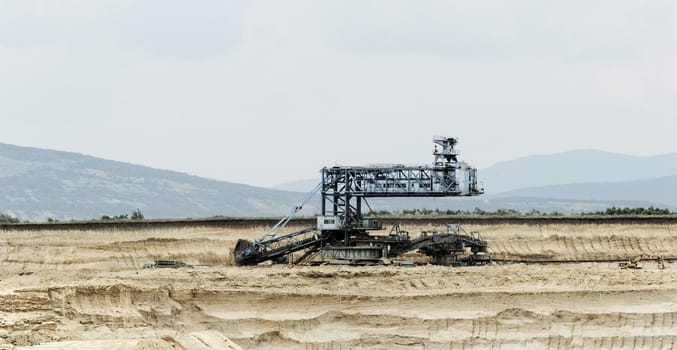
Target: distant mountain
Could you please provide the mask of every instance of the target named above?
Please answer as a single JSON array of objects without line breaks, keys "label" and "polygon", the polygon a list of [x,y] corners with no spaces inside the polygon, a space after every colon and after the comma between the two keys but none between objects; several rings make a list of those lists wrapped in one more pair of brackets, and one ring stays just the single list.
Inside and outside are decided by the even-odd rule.
[{"label": "distant mountain", "polygon": [[[316,185],[319,179],[308,179],[280,185],[275,189],[260,188],[247,185],[212,180],[186,174],[97,158],[79,154],[0,144],[0,212],[31,220],[60,219],[86,219],[132,213],[137,208],[147,217],[154,218],[229,216],[283,216]],[[571,213],[602,210],[611,206],[667,206],[677,210],[677,199],[671,197],[677,193],[677,154],[649,157],[634,157],[596,151],[576,151],[561,154],[521,158],[514,161],[501,163],[479,172],[479,177],[487,189],[487,195],[470,198],[439,198],[373,199],[368,202],[373,209],[391,211],[416,208],[448,210],[484,210],[513,209],[526,212],[534,209],[544,212]],[[303,210],[302,215],[313,215],[319,212],[319,195],[316,195]]]},{"label": "distant mountain", "polygon": [[[577,183],[589,183],[624,182],[655,178],[666,176],[677,175],[677,153],[653,156],[632,156],[593,150],[579,150],[556,154],[531,156],[496,164],[485,169],[481,169],[478,174],[479,180],[483,183],[487,194],[496,194],[517,189]],[[623,199],[635,199],[629,196]]]},{"label": "distant mountain", "polygon": [[[555,154],[530,156],[499,163],[478,171],[478,178],[484,187],[487,194],[498,194],[516,189],[576,183],[605,182],[623,182],[677,175],[677,153],[654,156],[632,156],[594,150],[578,150]],[[312,189],[318,182],[318,178],[301,180],[281,184],[271,187],[280,190],[306,192]]]},{"label": "distant mountain", "polygon": [[[612,205],[621,206],[659,206],[677,209],[677,153],[655,156],[638,157],[593,150],[579,150],[559,154],[530,156],[496,164],[488,168],[479,170],[478,177],[486,191],[485,195],[470,199],[417,199],[373,200],[387,210],[397,210],[415,208],[446,208],[466,210],[477,207],[483,210],[512,209],[527,211],[534,209],[542,211],[556,211],[565,213],[600,210]],[[317,183],[318,179],[307,179],[278,185],[274,188],[281,190],[299,190],[308,191]]]},{"label": "distant mountain", "polygon": [[[9,213],[22,219],[43,220],[49,217],[57,219],[85,219],[129,213],[138,208],[147,217],[205,217],[218,215],[233,216],[280,216],[286,214],[303,196],[298,193],[288,192],[212,180],[186,174],[97,158],[73,153],[14,146],[0,143],[0,212]],[[313,211],[312,203],[308,210]]]},{"label": "distant mountain", "polygon": [[652,203],[655,206],[677,208],[677,176],[669,176],[654,179],[609,183],[582,183],[536,187],[522,189],[505,192],[499,195],[499,197],[513,197],[518,196],[536,198],[555,198],[571,200],[614,201],[626,200],[630,199]]}]

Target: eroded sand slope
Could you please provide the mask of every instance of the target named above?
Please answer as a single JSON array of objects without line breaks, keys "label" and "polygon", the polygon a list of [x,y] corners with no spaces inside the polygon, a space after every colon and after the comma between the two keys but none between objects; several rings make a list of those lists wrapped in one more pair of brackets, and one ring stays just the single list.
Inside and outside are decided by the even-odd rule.
[{"label": "eroded sand slope", "polygon": [[[413,268],[393,267],[300,267],[278,266],[234,267],[229,252],[238,238],[256,239],[265,228],[225,229],[197,227],[164,230],[0,231],[0,348],[33,349],[229,349],[399,349],[671,349],[677,346],[677,264],[660,271],[654,261],[643,262],[643,270],[620,270],[616,263],[582,263],[551,265],[517,264],[454,268],[427,266]],[[568,260],[616,259],[642,254],[677,257],[674,225],[496,225],[464,228],[481,231],[496,258],[523,260],[539,259]],[[191,269],[141,269],[142,265],[155,259],[178,259],[196,266]],[[436,227],[405,227],[412,233]]]}]

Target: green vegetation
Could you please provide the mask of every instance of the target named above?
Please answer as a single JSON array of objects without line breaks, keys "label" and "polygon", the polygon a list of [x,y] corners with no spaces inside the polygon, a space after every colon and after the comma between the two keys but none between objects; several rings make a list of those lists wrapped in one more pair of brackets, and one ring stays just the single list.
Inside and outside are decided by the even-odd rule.
[{"label": "green vegetation", "polygon": [[0,213],[0,224],[11,224],[18,223],[21,221],[18,219],[8,214]]},{"label": "green vegetation", "polygon": [[136,209],[131,214],[122,214],[117,216],[113,216],[113,217],[106,215],[104,215],[99,219],[103,221],[120,220],[143,220],[145,216],[141,213],[140,209]]},{"label": "green vegetation", "polygon": [[652,206],[648,208],[618,208],[614,206],[611,208],[609,208],[604,211],[595,212],[594,215],[670,215],[675,213],[667,209],[655,208]]},{"label": "green vegetation", "polygon": [[[583,212],[575,214],[564,214],[557,212],[543,212],[534,209],[527,212],[523,212],[512,209],[500,209],[493,211],[489,211],[478,208],[471,210],[409,209],[398,211],[378,210],[365,214],[365,217],[376,218],[437,217],[470,217],[474,216],[483,217],[574,217],[578,216],[587,217],[630,216],[677,216],[677,213],[665,208],[656,208],[652,206],[647,208],[640,207],[636,208],[613,207],[601,211],[591,212]],[[145,220],[145,216],[141,212],[139,208],[131,212],[133,213],[114,216],[103,215],[99,219],[85,220],[72,219],[67,221],[61,221],[51,218],[46,219],[47,223],[72,223],[138,221]],[[265,218],[251,217],[247,218],[217,215],[208,218],[160,219],[151,219],[152,222],[160,222],[194,220],[217,220],[250,219],[254,220],[277,219],[269,217]],[[12,215],[0,213],[0,224],[8,224],[31,223],[28,221],[22,221]],[[313,219],[315,216],[304,216],[298,218]]]},{"label": "green vegetation", "polygon": [[142,220],[144,219],[144,215],[141,213],[140,209],[137,208],[135,211],[133,211],[130,218],[133,220]]},{"label": "green vegetation", "polygon": [[532,210],[529,212],[524,213],[513,209],[499,209],[495,211],[487,211],[476,207],[473,211],[465,210],[458,210],[422,209],[407,209],[400,211],[402,212],[396,211],[391,212],[386,210],[374,211],[365,215],[369,217],[386,216],[474,216],[472,215],[481,216],[539,216],[544,215],[559,216],[564,215],[558,212],[543,213],[537,210]]},{"label": "green vegetation", "polygon": [[583,212],[576,214],[563,214],[556,211],[550,212],[544,212],[534,209],[528,212],[522,212],[512,209],[500,209],[493,211],[488,211],[477,208],[471,211],[467,210],[412,209],[406,209],[401,211],[395,211],[391,212],[386,210],[374,211],[365,215],[367,217],[390,217],[413,216],[424,216],[428,217],[443,216],[482,216],[511,217],[518,216],[522,217],[535,216],[610,216],[618,215],[631,216],[664,215],[677,215],[677,213],[666,209],[650,207],[648,208],[617,208],[615,206],[602,211],[592,212]]}]

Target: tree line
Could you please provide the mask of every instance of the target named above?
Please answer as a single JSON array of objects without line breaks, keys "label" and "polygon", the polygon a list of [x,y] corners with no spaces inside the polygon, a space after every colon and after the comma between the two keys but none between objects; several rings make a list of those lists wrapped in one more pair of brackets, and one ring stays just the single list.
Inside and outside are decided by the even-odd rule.
[{"label": "tree line", "polygon": [[[135,209],[131,214],[122,214],[114,216],[104,215],[98,219],[94,219],[94,221],[109,221],[132,220],[143,220],[145,217],[139,209]],[[9,214],[0,213],[0,224],[17,224],[23,222],[15,217]],[[59,220],[52,218],[48,218],[47,222],[51,223],[55,222],[59,222]],[[24,219],[23,223],[30,223],[30,221]],[[82,221],[84,220],[70,220],[70,222]],[[85,221],[91,221],[90,219]]]},{"label": "tree line", "polygon": [[647,208],[639,207],[634,208],[614,206],[600,211],[583,212],[572,214],[564,214],[557,211],[546,212],[533,209],[529,211],[520,211],[513,209],[484,210],[477,207],[473,210],[449,210],[431,209],[406,209],[399,211],[391,211],[383,210],[373,211],[365,215],[370,217],[381,216],[439,216],[443,215],[452,216],[530,216],[562,216],[566,215],[597,216],[609,216],[620,215],[633,216],[642,215],[646,216],[659,215],[675,215],[677,213],[665,208],[656,208],[652,206]]},{"label": "tree line", "polygon": [[608,208],[604,211],[599,211],[594,213],[594,215],[669,215],[674,213],[667,209],[659,208],[655,208],[652,206],[648,208],[641,208],[643,207],[635,208],[626,208],[628,207],[621,208],[614,207]]},{"label": "tree line", "polygon": [[[505,216],[562,216],[568,214],[563,214],[556,211],[550,212],[544,212],[534,209],[524,212],[513,209],[499,209],[492,211],[483,210],[477,207],[473,210],[453,210],[449,209],[445,210],[435,209],[406,209],[399,211],[378,210],[365,214],[366,217],[393,216],[494,216],[498,217]],[[591,212],[583,212],[576,214],[569,214],[567,215],[594,216],[615,216],[619,215],[632,216],[677,215],[677,213],[665,208],[656,208],[652,206],[647,208],[641,207],[629,208],[631,207],[619,207],[613,206],[604,210]],[[104,215],[93,221],[113,221],[136,220],[144,220],[145,217],[138,208],[130,214],[124,214],[113,216]],[[8,224],[29,223],[28,219],[23,221],[9,214],[4,213],[0,213],[0,224]],[[46,222],[60,222],[56,219],[48,218]],[[70,220],[71,223],[78,220]]]}]

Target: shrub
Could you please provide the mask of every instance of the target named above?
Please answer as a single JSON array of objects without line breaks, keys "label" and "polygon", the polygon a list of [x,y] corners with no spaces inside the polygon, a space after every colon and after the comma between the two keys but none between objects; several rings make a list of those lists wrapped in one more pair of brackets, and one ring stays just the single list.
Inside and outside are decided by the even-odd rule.
[{"label": "shrub", "polygon": [[141,213],[140,209],[137,208],[136,210],[132,212],[131,219],[134,220],[142,220],[144,219],[144,215]]},{"label": "shrub", "polygon": [[8,224],[19,223],[20,221],[20,220],[8,214],[0,213],[0,223],[6,223],[4,224],[10,223]]}]

